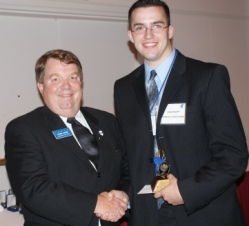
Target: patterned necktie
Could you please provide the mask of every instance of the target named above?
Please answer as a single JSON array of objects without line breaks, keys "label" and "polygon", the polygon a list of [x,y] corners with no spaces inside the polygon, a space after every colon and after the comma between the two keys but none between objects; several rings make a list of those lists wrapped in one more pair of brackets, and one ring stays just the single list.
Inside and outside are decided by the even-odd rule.
[{"label": "patterned necktie", "polygon": [[149,105],[150,109],[151,109],[154,103],[155,102],[158,95],[158,89],[155,81],[155,77],[157,74],[155,70],[152,70],[150,74],[150,78],[148,82],[147,89],[147,93],[149,101]]},{"label": "patterned necktie", "polygon": [[74,132],[74,133],[78,140],[81,146],[81,147],[85,152],[90,161],[94,164],[97,169],[98,167],[99,152],[98,148],[97,143],[94,137],[89,130],[80,123],[73,117],[72,118],[68,118],[67,121],[68,123],[72,124],[72,128]]}]

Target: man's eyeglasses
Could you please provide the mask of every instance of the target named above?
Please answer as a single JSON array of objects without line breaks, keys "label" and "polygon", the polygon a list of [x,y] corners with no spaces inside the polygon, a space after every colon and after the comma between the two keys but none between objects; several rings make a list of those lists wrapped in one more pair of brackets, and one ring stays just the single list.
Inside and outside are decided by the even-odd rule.
[{"label": "man's eyeglasses", "polygon": [[135,27],[134,30],[131,31],[137,35],[140,35],[145,34],[145,33],[147,30],[148,29],[152,31],[152,33],[156,34],[157,33],[161,33],[163,30],[164,29],[169,27],[170,25],[164,27],[164,26],[157,24],[154,25],[150,28],[145,27],[147,26],[140,25]]}]

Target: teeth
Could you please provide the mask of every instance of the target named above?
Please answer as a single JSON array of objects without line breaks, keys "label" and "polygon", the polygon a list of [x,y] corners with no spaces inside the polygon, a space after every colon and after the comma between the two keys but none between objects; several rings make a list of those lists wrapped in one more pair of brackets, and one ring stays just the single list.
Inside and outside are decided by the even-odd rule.
[{"label": "teeth", "polygon": [[151,47],[151,46],[155,46],[155,43],[145,43],[144,46]]},{"label": "teeth", "polygon": [[72,95],[70,94],[61,94],[60,96],[66,97],[70,97]]}]

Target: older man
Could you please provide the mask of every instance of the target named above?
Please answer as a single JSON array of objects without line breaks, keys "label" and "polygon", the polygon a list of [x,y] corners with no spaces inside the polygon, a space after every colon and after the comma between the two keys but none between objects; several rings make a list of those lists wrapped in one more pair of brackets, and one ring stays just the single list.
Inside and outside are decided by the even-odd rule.
[{"label": "older man", "polygon": [[[127,208],[128,198],[125,192],[128,184],[128,178],[126,160],[115,117],[108,113],[91,108],[81,107],[83,91],[83,79],[81,63],[73,53],[63,50],[53,50],[46,53],[38,59],[35,68],[37,85],[45,105],[13,120],[7,126],[5,136],[6,166],[11,185],[18,200],[23,206],[25,225],[42,225],[57,226],[61,225],[82,226],[106,226],[119,225],[118,221],[124,214]],[[122,190],[112,190],[118,188]]]}]

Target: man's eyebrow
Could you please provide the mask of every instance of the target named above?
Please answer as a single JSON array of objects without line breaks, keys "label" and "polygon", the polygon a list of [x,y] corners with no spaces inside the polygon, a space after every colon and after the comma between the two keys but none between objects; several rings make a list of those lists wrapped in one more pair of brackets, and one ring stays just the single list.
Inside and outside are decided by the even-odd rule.
[{"label": "man's eyebrow", "polygon": [[[151,23],[149,23],[153,25],[154,24],[164,24],[164,22],[162,21],[155,21]],[[145,23],[136,23],[132,26],[138,26],[145,25]]]},{"label": "man's eyebrow", "polygon": [[164,24],[164,22],[162,21],[156,21],[151,24],[160,24],[158,23]]},{"label": "man's eyebrow", "polygon": [[135,26],[144,25],[144,23],[136,23],[132,26]]}]

